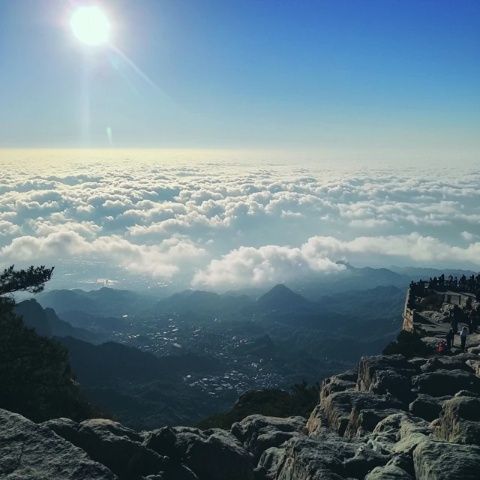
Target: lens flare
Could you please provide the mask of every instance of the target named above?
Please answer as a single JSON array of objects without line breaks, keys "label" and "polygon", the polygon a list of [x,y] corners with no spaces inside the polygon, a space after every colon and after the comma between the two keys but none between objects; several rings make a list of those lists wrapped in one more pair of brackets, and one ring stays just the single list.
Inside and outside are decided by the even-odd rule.
[{"label": "lens flare", "polygon": [[76,9],[73,13],[70,20],[70,25],[75,37],[83,43],[89,46],[99,46],[108,43],[110,39],[111,27],[109,20],[104,12],[97,6],[84,6]]}]

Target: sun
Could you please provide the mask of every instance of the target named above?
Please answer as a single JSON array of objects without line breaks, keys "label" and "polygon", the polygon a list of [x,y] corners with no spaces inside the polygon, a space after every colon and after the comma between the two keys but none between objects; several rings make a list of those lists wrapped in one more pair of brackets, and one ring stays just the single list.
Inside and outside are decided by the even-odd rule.
[{"label": "sun", "polygon": [[82,7],[78,7],[73,13],[70,20],[70,25],[75,37],[83,43],[89,46],[99,46],[108,43],[110,39],[111,28],[110,21],[102,9],[97,6],[84,6]]}]

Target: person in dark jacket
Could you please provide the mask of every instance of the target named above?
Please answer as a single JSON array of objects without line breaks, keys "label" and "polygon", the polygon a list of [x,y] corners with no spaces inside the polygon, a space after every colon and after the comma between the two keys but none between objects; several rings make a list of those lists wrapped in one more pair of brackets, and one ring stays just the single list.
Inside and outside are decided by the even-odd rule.
[{"label": "person in dark jacket", "polygon": [[475,329],[475,311],[473,310],[471,310],[467,318],[467,324],[469,329],[469,333],[472,334],[474,333]]},{"label": "person in dark jacket", "polygon": [[455,334],[458,333],[458,324],[460,320],[461,309],[457,306],[459,305],[454,305],[453,311],[451,311],[451,326]]},{"label": "person in dark jacket", "polygon": [[452,328],[451,328],[446,335],[446,339],[447,351],[450,351],[453,345],[454,339],[454,332]]},{"label": "person in dark jacket", "polygon": [[461,347],[462,351],[465,351],[466,346],[466,342],[468,334],[468,330],[466,326],[464,326],[460,334],[461,343]]}]

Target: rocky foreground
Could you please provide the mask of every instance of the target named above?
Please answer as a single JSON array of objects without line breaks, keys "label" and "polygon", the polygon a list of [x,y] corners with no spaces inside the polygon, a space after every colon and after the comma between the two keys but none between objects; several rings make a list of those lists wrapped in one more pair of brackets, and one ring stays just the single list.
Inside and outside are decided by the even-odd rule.
[{"label": "rocky foreground", "polygon": [[68,419],[54,419],[38,425],[17,414],[0,409],[0,478],[9,480],[46,479],[103,479],[194,480],[337,480],[344,479],[425,480],[439,479],[478,480],[480,476],[480,366],[477,346],[469,352],[445,356],[428,356],[408,358],[398,354],[362,358],[356,371],[349,371],[324,380],[318,405],[308,419],[297,417],[283,419],[256,415],[248,417],[232,426],[230,431],[215,429],[203,431],[187,427],[168,427],[146,432],[136,432],[110,420],[96,419],[76,423]]},{"label": "rocky foreground", "polygon": [[409,324],[410,333],[403,332],[396,344],[386,350],[395,354],[361,358],[357,368],[326,379],[322,385],[318,404],[308,419],[300,417],[278,418],[252,415],[233,425],[230,431],[218,429],[203,430],[187,427],[166,427],[151,431],[137,432],[111,420],[93,419],[77,423],[64,417],[38,424],[7,410],[0,410],[0,478],[7,480],[49,479],[82,480],[126,479],[131,480],[339,480],[343,479],[388,480],[480,480],[480,334],[469,336],[467,352],[460,352],[457,340],[450,354],[436,355],[433,347],[449,328],[448,306],[436,311],[415,311]]}]

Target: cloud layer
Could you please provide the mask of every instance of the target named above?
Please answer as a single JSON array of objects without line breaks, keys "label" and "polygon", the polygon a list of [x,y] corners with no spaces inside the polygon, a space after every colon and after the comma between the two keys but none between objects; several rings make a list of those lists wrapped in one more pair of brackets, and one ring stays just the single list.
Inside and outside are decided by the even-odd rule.
[{"label": "cloud layer", "polygon": [[97,278],[112,278],[127,286],[135,283],[150,285],[170,283],[181,288],[189,286],[222,289],[253,285],[266,285],[311,273],[326,274],[342,268],[336,262],[344,259],[358,265],[406,265],[480,267],[480,172],[444,169],[433,172],[416,170],[355,171],[275,166],[230,165],[223,163],[161,164],[153,162],[130,162],[130,166],[113,161],[83,164],[65,162],[61,167],[25,168],[6,163],[0,171],[0,264],[25,263],[56,264],[65,283],[93,281]]}]

